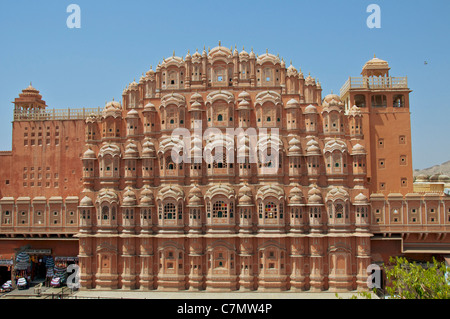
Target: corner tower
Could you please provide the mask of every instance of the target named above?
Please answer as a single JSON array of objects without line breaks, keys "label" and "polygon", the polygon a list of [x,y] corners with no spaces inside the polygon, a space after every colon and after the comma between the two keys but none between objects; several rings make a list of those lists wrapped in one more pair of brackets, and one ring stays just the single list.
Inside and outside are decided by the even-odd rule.
[{"label": "corner tower", "polygon": [[340,93],[347,112],[355,105],[360,108],[362,115],[362,131],[367,144],[367,179],[371,193],[398,193],[405,194],[413,191],[413,177],[411,143],[411,133],[409,99],[410,90],[407,83],[407,77],[393,77],[389,75],[390,68],[387,62],[375,57],[364,65],[360,77],[350,77],[342,87]]}]

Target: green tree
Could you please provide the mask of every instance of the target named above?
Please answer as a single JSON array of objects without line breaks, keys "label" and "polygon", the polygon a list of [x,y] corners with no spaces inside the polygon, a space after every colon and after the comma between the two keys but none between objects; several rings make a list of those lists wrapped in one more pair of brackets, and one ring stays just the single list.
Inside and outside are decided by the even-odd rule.
[{"label": "green tree", "polygon": [[437,262],[434,257],[431,265],[428,261],[426,267],[409,261],[403,257],[390,257],[390,266],[385,267],[388,284],[386,288],[386,292],[391,298],[398,299],[450,299],[450,283],[446,274],[450,272],[450,267],[447,267],[444,262]]}]

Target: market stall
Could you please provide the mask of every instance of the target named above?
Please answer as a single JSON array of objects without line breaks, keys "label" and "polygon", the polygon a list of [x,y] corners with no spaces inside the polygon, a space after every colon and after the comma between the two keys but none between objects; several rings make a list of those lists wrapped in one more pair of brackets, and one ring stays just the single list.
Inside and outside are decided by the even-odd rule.
[{"label": "market stall", "polygon": [[49,286],[54,276],[54,267],[55,265],[53,257],[49,256],[48,255],[45,259],[46,273],[46,281],[45,279],[46,286]]},{"label": "market stall", "polygon": [[25,252],[22,252],[16,255],[16,263],[14,267],[15,271],[16,278],[17,280],[20,278],[28,279],[31,268],[30,256]]}]

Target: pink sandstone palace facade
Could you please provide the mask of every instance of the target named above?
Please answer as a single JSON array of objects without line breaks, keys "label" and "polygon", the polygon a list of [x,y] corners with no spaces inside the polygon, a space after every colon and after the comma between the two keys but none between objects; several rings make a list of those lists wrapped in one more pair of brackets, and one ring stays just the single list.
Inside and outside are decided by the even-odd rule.
[{"label": "pink sandstone palace facade", "polygon": [[[329,94],[323,98],[320,83],[268,52],[260,55],[223,47],[217,47],[181,57],[173,55],[143,74],[138,83],[134,81],[122,92],[122,101],[109,101],[103,109],[48,109],[39,92],[30,85],[14,101],[12,151],[0,152],[0,259],[11,259],[20,247],[28,247],[30,253],[77,258],[80,268],[81,289],[199,290],[222,291],[240,290],[277,291],[343,291],[367,288],[367,268],[370,264],[387,262],[389,256],[402,255],[421,260],[450,253],[450,198],[441,192],[413,193],[409,92],[406,77],[390,77],[388,62],[375,58],[365,64],[359,77],[349,77],[339,95]],[[174,162],[170,150],[182,140],[172,131],[182,127],[193,134],[195,123],[200,123],[202,133],[213,127],[223,132],[228,128],[278,129],[278,133],[257,139],[257,155],[270,156],[270,144],[279,146],[278,162],[268,174],[264,169],[272,164],[260,159],[251,163],[247,156],[252,145],[246,136],[213,135],[206,138],[192,135],[190,153],[197,149],[210,150],[215,161],[207,163],[204,157],[190,163]],[[231,151],[233,158],[222,156],[217,145]]]}]

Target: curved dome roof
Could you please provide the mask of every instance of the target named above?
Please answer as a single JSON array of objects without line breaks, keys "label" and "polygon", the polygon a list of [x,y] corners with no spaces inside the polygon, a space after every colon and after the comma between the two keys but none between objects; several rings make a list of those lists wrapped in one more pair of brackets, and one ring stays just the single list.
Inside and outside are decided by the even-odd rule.
[{"label": "curved dome roof", "polygon": [[310,114],[317,113],[317,108],[313,105],[312,104],[308,105],[305,109],[305,113]]},{"label": "curved dome roof", "polygon": [[367,203],[368,201],[368,199],[364,194],[360,193],[357,195],[356,195],[354,199],[355,203]]},{"label": "curved dome roof", "polygon": [[298,100],[292,98],[292,99],[289,100],[286,104],[286,108],[296,108],[300,106],[299,101],[296,101]]},{"label": "curved dome roof", "polygon": [[238,99],[250,99],[251,97],[249,93],[244,90],[245,91],[243,91],[238,95]]},{"label": "curved dome roof", "polygon": [[90,148],[88,148],[83,154],[83,159],[95,159],[96,157],[96,155],[94,151]]},{"label": "curved dome roof", "polygon": [[429,180],[428,176],[423,174],[421,174],[417,176],[415,181],[418,182],[428,182]]},{"label": "curved dome roof", "polygon": [[84,196],[80,202],[80,206],[93,206],[93,202],[91,198],[87,196]]},{"label": "curved dome roof", "polygon": [[336,105],[338,106],[342,106],[343,104],[339,95],[333,94],[327,94],[323,100],[322,105],[325,107]]}]

